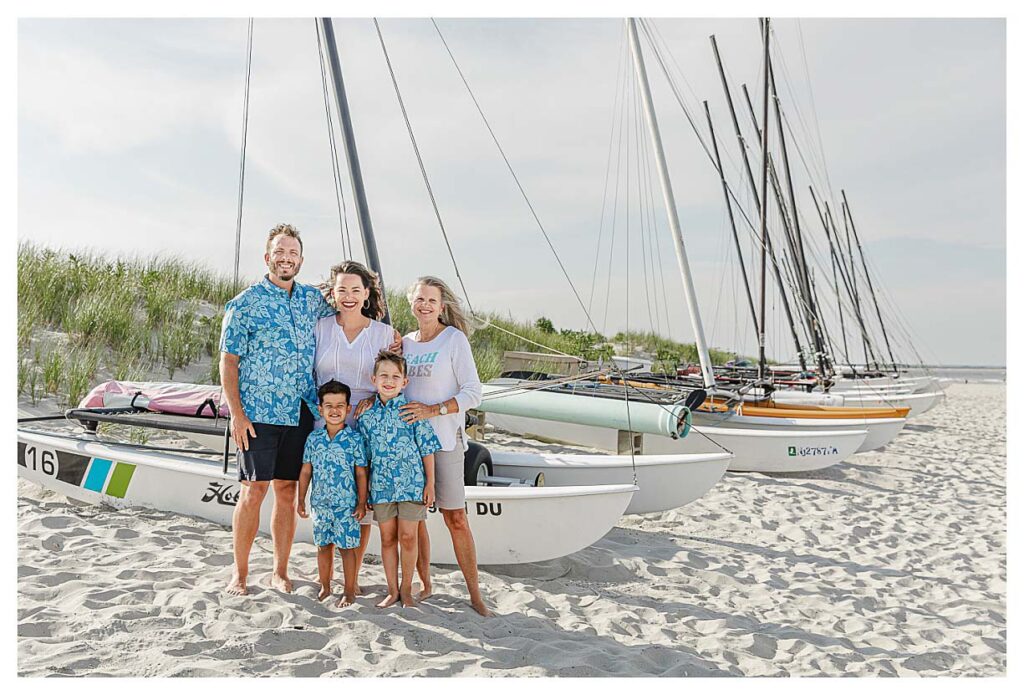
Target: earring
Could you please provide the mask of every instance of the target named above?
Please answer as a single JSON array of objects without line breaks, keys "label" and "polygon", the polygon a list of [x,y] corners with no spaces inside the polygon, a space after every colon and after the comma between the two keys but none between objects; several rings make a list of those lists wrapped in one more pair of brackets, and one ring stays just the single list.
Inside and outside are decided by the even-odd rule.
[{"label": "earring", "polygon": [[368,309],[369,307],[369,300],[367,299],[368,300],[364,300],[363,307],[364,309]]}]

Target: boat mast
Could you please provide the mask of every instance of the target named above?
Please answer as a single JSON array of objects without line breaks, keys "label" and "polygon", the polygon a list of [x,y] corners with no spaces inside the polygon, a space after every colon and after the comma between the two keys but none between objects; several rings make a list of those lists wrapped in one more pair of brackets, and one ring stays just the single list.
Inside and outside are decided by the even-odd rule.
[{"label": "boat mast", "polygon": [[669,224],[672,234],[678,263],[683,282],[684,293],[690,315],[700,362],[704,388],[709,389],[715,386],[714,374],[705,338],[689,267],[676,206],[649,85],[641,48],[636,28],[636,19],[628,18],[627,25],[631,51],[644,106],[644,112],[654,151]]},{"label": "boat mast", "polygon": [[845,214],[849,219],[850,224],[859,253],[871,296],[875,307],[882,333],[894,372],[898,374],[898,369],[893,354],[877,299],[866,263],[861,243],[859,239],[848,202],[846,197],[845,190],[841,189],[841,193],[843,200],[843,206]]},{"label": "boat mast", "polygon": [[737,252],[742,277],[755,330],[757,330],[757,315],[743,257],[741,245],[738,236],[727,183],[719,152],[712,119],[706,99],[703,103],[706,114],[715,161],[715,165],[719,172],[727,209],[732,234]]},{"label": "boat mast", "polygon": [[761,250],[760,305],[760,317],[758,329],[759,357],[758,374],[759,380],[764,381],[765,377],[765,300],[767,265],[767,211],[768,207],[767,194],[768,170],[768,104],[769,96],[768,91],[769,85],[768,70],[769,48],[769,21],[767,17],[762,20],[764,60],[763,100],[762,121],[763,125],[761,142],[762,160],[760,199],[762,203],[760,211],[760,222],[762,246]]},{"label": "boat mast", "polygon": [[[755,206],[760,215],[761,202],[747,151],[747,146],[740,127],[734,104],[717,45],[716,37],[711,34],[710,39],[734,129],[738,142],[744,165]],[[766,237],[762,243],[767,243],[767,250],[772,260],[772,266],[786,317],[790,328],[795,347],[802,369],[806,370],[806,365],[803,348],[796,330],[791,308],[789,303],[779,265],[772,247],[770,237]],[[759,331],[759,325],[755,317],[755,331]]]},{"label": "boat mast", "polygon": [[826,355],[820,320],[818,316],[815,298],[812,290],[803,242],[787,150],[780,105],[772,65],[769,58],[767,68],[770,80],[772,97],[776,116],[776,123],[790,208],[792,215],[793,234],[795,238],[798,257],[793,260],[799,267],[807,303],[807,315],[812,338],[814,342],[820,375],[826,389],[833,374]]},{"label": "boat mast", "polygon": [[[385,288],[381,266],[373,232],[361,171],[357,149],[345,90],[332,20],[325,17],[317,20],[323,33],[324,41],[328,55],[328,67],[334,86],[335,103],[338,110],[347,162],[358,215],[358,220],[367,263],[371,270],[377,273],[382,293]],[[390,323],[389,309],[385,300],[383,322]]]},{"label": "boat mast", "polygon": [[[780,211],[786,244],[792,263],[788,262],[784,252],[782,256],[782,265],[798,300],[800,299],[799,294],[803,292],[803,280],[794,273],[793,268],[796,264],[798,254],[787,207],[785,202],[772,156],[769,151],[768,160],[768,172],[773,194]],[[816,342],[812,336],[811,320],[807,313],[807,301],[798,301],[797,312],[801,318],[801,325],[809,344]],[[746,84],[742,84],[741,88],[754,130],[760,140],[763,135]],[[805,356],[798,341],[799,359],[802,371],[807,369]],[[778,262],[769,236],[769,254],[774,264]],[[786,314],[791,324],[791,330],[795,336],[796,330],[792,314]],[[780,279],[780,294],[785,301],[787,295]]]}]

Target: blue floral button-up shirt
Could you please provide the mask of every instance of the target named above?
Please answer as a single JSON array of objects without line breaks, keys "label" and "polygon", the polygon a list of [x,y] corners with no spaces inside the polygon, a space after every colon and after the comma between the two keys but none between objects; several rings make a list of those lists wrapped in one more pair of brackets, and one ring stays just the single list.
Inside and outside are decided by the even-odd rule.
[{"label": "blue floral button-up shirt", "polygon": [[402,420],[399,409],[408,401],[401,393],[384,405],[378,400],[357,420],[357,425],[365,440],[371,465],[370,478],[370,504],[406,501],[422,501],[425,483],[425,476],[422,458],[442,449],[431,424],[426,419],[410,424]]},{"label": "blue floral button-up shirt", "polygon": [[307,438],[302,461],[313,465],[310,504],[315,509],[354,509],[358,500],[355,472],[355,466],[367,467],[368,463],[363,436],[353,428],[345,427],[337,433],[333,439],[329,437],[326,428],[315,428]]},{"label": "blue floral button-up shirt", "polygon": [[305,397],[315,415],[316,403],[309,400],[314,393],[313,366],[315,348],[314,327],[318,319],[335,313],[317,288],[295,282],[290,293],[264,277],[227,303],[223,320],[220,350],[240,357],[239,370],[239,388],[243,408],[251,421],[267,424],[296,426],[299,422],[301,401]]}]

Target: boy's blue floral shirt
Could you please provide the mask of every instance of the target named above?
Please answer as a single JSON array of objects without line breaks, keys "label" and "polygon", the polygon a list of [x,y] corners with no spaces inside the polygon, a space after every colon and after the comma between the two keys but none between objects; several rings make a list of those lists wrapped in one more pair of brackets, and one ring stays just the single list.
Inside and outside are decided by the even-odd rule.
[{"label": "boy's blue floral shirt", "polygon": [[243,407],[250,421],[276,425],[298,425],[302,398],[306,399],[314,415],[318,412],[315,401],[310,399],[315,392],[313,365],[315,349],[314,326],[319,319],[335,313],[318,289],[295,281],[291,293],[275,285],[266,277],[252,285],[227,303],[223,320],[220,350],[239,356],[239,388]]},{"label": "boy's blue floral shirt", "polygon": [[357,425],[365,440],[370,461],[370,503],[375,504],[385,502],[422,501],[425,483],[425,478],[422,458],[442,449],[431,424],[426,419],[410,424],[402,421],[399,410],[407,401],[404,394],[400,394],[384,405],[379,400],[357,420]]},{"label": "boy's blue floral shirt", "polygon": [[329,437],[326,428],[315,428],[307,438],[302,461],[311,464],[313,468],[310,499],[310,505],[315,509],[354,509],[358,500],[355,472],[355,466],[367,467],[368,463],[363,436],[353,428],[345,427],[337,433],[333,439]]}]

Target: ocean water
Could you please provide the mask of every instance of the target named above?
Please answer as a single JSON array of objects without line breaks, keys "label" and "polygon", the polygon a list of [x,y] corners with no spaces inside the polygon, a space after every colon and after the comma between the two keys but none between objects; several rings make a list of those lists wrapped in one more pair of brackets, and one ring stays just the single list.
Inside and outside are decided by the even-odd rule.
[{"label": "ocean water", "polygon": [[[935,366],[926,370],[933,375],[942,378],[947,378],[961,382],[984,383],[1006,383],[1006,367],[940,366]],[[907,369],[908,375],[913,376],[926,373],[923,369]]]}]

